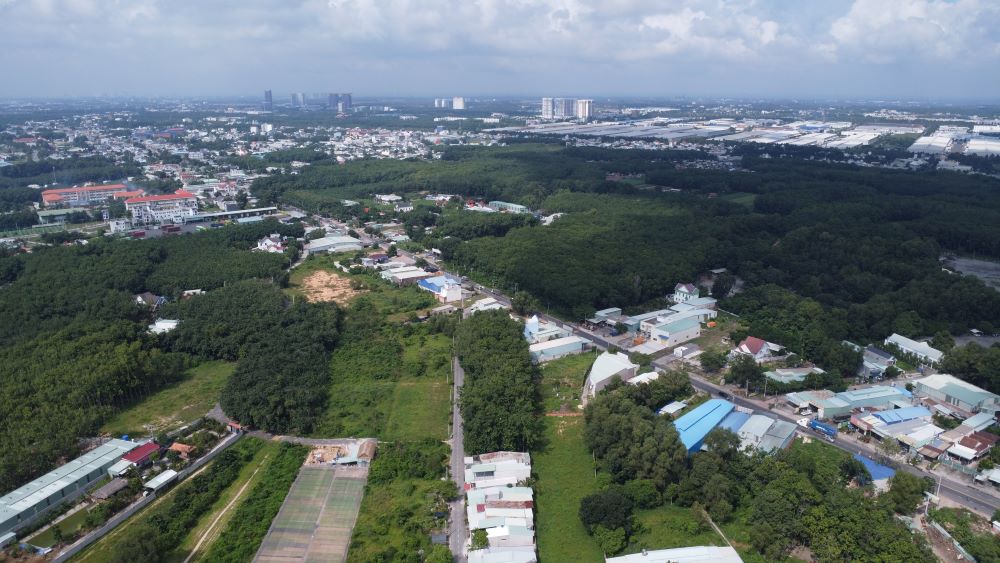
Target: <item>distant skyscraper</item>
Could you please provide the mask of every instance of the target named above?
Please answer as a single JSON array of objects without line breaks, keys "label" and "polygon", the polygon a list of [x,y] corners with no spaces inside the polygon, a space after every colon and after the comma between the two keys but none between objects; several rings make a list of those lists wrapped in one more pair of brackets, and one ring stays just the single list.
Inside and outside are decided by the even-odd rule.
[{"label": "distant skyscraper", "polygon": [[589,99],[580,99],[576,101],[576,118],[584,120],[588,120],[592,117],[593,111],[593,100]]},{"label": "distant skyscraper", "polygon": [[456,110],[465,110],[465,102],[464,97],[457,96],[453,97],[452,104],[452,108]]},{"label": "distant skyscraper", "polygon": [[265,90],[264,93],[263,111],[273,111],[273,105],[272,90]]},{"label": "distant skyscraper", "polygon": [[330,93],[328,96],[328,100],[327,105],[328,109],[335,111],[339,109],[340,98],[339,94]]},{"label": "distant skyscraper", "polygon": [[576,108],[575,105],[575,99],[567,98],[556,98],[553,100],[554,104],[554,118],[567,118],[574,117]]},{"label": "distant skyscraper", "polygon": [[304,108],[306,104],[306,97],[304,93],[293,93],[291,96],[291,102],[293,107]]},{"label": "distant skyscraper", "polygon": [[554,111],[553,98],[549,97],[543,97],[541,103],[541,117],[545,119],[552,119],[554,116]]},{"label": "distant skyscraper", "polygon": [[352,93],[342,93],[340,95],[341,111],[350,111],[352,108]]}]

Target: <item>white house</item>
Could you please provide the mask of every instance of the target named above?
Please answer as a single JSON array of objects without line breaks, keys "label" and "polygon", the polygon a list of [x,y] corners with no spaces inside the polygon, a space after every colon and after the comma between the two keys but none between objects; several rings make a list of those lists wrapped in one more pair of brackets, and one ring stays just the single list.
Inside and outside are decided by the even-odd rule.
[{"label": "white house", "polygon": [[932,347],[924,342],[918,342],[898,334],[894,333],[884,340],[886,345],[894,345],[904,352],[915,356],[922,362],[932,364],[940,362],[943,357],[943,352]]},{"label": "white house", "polygon": [[732,350],[730,356],[743,355],[749,355],[758,363],[765,361],[780,355],[785,350],[780,345],[768,342],[756,337],[750,336],[739,343],[737,347]]},{"label": "white house", "polygon": [[271,253],[280,253],[284,252],[286,248],[284,242],[279,234],[275,233],[258,241],[256,249],[259,251]]},{"label": "white house", "polygon": [[402,200],[402,197],[394,194],[376,194],[375,197],[376,201],[383,203],[394,203]]},{"label": "white house", "polygon": [[677,283],[672,297],[674,302],[679,303],[684,303],[692,299],[695,299],[699,297],[699,290],[694,284],[688,283]]},{"label": "white house", "polygon": [[620,352],[615,353],[605,352],[596,358],[590,369],[585,385],[584,397],[592,397],[609,384],[614,377],[618,376],[624,381],[628,381],[634,377],[639,366],[631,362],[627,354]]},{"label": "white house", "polygon": [[483,454],[476,456],[468,456],[464,458],[464,478],[466,485],[476,489],[501,486],[514,485],[529,478],[531,473],[531,464],[530,455],[525,452],[511,452],[501,451]]},{"label": "white house", "polygon": [[658,342],[668,347],[673,347],[696,338],[700,336],[700,323],[697,317],[689,317],[671,320],[654,326],[650,331],[650,338],[654,341]]}]

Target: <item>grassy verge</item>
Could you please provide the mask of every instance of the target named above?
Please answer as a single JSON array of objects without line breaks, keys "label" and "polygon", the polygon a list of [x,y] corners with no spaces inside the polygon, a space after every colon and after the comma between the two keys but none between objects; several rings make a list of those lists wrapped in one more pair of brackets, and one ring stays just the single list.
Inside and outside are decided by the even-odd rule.
[{"label": "grassy verge", "polygon": [[536,495],[536,530],[540,562],[553,563],[565,561],[586,562],[604,562],[603,554],[593,539],[586,531],[578,516],[581,499],[596,490],[597,486],[591,457],[583,441],[583,417],[547,417],[545,421],[546,443],[544,451],[533,453],[533,469],[537,476]]},{"label": "grassy verge", "polygon": [[216,404],[223,387],[235,368],[235,363],[216,361],[209,361],[188,370],[184,379],[150,396],[139,403],[121,412],[102,426],[101,432],[114,435],[129,434],[154,434],[175,429],[202,417]]},{"label": "grassy verge", "polygon": [[677,506],[663,506],[655,508],[635,511],[638,532],[633,534],[625,554],[638,553],[645,549],[650,550],[709,545],[725,545],[724,540],[708,526],[701,526],[689,508]]},{"label": "grassy verge", "polygon": [[271,522],[277,514],[308,453],[308,448],[290,444],[282,444],[265,470],[260,473],[251,491],[235,510],[229,512],[225,521],[220,521],[217,529],[222,531],[211,544],[205,544],[193,561],[230,562],[244,562],[251,561],[268,530]]},{"label": "grassy verge", "polygon": [[586,375],[596,356],[596,352],[568,356],[545,363],[541,367],[541,389],[544,408],[547,413],[562,410],[576,411],[580,401],[580,397]]},{"label": "grassy verge", "polygon": [[[193,552],[200,539],[211,528],[214,534],[218,533],[232,517],[234,511],[232,507],[226,509],[247,483],[257,483],[270,465],[281,444],[268,442],[256,453],[253,459],[242,468],[239,475],[233,483],[222,492],[209,511],[203,515],[178,548],[172,561],[182,561]],[[207,544],[203,543],[198,552],[203,554]],[[243,496],[248,493],[244,489]],[[197,552],[194,560],[197,560]]]}]

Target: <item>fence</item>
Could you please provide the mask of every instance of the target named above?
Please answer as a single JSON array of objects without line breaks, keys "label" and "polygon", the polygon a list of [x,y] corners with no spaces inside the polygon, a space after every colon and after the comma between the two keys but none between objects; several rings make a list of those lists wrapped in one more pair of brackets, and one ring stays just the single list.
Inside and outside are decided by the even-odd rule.
[{"label": "fence", "polygon": [[[108,520],[103,526],[90,532],[65,549],[54,559],[54,563],[62,563],[68,560],[111,531],[121,523],[158,498],[157,494],[151,494],[140,499]],[[198,459],[178,473],[177,482],[181,481],[206,464],[241,438],[243,434],[230,434],[210,452]]]}]

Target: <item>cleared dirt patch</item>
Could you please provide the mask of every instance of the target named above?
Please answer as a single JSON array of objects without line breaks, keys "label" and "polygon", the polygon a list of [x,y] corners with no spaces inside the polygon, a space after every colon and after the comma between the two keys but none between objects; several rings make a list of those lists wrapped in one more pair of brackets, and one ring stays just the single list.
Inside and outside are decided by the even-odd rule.
[{"label": "cleared dirt patch", "polygon": [[327,302],[332,301],[342,305],[347,305],[352,298],[364,292],[351,288],[351,280],[332,272],[322,271],[316,271],[304,278],[301,285],[301,290],[310,302]]}]

